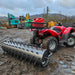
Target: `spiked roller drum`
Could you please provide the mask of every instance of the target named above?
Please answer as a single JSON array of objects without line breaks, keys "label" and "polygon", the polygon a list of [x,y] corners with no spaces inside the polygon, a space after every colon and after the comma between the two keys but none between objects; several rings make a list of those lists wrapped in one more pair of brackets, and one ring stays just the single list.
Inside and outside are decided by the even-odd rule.
[{"label": "spiked roller drum", "polygon": [[19,58],[22,60],[22,59],[26,61],[27,59],[30,63],[32,62],[35,64],[33,65],[39,64],[43,67],[46,67],[48,65],[50,56],[52,55],[52,53],[45,49],[40,48],[32,45],[30,44],[23,43],[21,42],[11,41],[7,40],[9,41],[5,41],[2,46],[2,48],[4,51],[6,53]]}]

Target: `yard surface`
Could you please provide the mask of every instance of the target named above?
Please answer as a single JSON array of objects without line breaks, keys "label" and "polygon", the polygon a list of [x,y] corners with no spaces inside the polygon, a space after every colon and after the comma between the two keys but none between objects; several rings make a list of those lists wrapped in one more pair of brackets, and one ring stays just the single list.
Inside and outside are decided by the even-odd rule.
[{"label": "yard surface", "polygon": [[58,51],[51,56],[50,58],[50,62],[48,66],[49,67],[44,68],[38,67],[34,67],[34,66],[33,64],[29,64],[28,62],[21,61],[18,59],[6,54],[5,56],[3,53],[3,49],[2,51],[1,46],[4,40],[12,39],[14,40],[26,42],[29,42],[30,36],[31,38],[33,34],[31,33],[29,29],[19,29],[15,28],[17,29],[10,29],[0,30],[0,75],[75,75],[75,46],[70,48],[69,47],[65,47],[63,46],[58,48]]}]

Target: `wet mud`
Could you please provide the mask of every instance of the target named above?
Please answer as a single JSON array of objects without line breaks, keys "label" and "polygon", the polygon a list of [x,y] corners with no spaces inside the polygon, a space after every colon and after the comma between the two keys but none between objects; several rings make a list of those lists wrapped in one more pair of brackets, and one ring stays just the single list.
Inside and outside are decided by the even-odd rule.
[{"label": "wet mud", "polygon": [[0,75],[75,75],[75,46],[70,48],[71,47],[66,47],[62,46],[58,48],[57,52],[53,54],[50,58],[50,62],[48,66],[45,68],[41,68],[40,65],[34,66],[33,63],[29,64],[31,63],[22,60],[22,61],[7,54],[4,54],[2,48],[1,50],[1,45],[2,45],[4,40],[13,39],[15,42],[15,40],[18,41],[29,42],[29,40],[32,36],[33,35],[32,32],[31,33],[29,29],[22,29],[24,30],[20,29],[6,29],[4,30],[0,30]]}]

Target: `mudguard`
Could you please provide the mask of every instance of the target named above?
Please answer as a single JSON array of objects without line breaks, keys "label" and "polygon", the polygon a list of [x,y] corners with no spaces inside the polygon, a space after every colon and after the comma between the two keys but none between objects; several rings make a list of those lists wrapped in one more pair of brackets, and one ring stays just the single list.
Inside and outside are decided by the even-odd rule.
[{"label": "mudguard", "polygon": [[70,33],[75,32],[75,29],[71,27],[68,27],[68,29],[67,27],[63,33],[63,35],[66,34]]},{"label": "mudguard", "polygon": [[53,30],[46,29],[44,30],[39,31],[39,35],[41,33],[42,34],[46,34],[44,33],[49,34],[53,36],[57,36],[59,34],[57,32]]},{"label": "mudguard", "polygon": [[57,40],[60,40],[57,32],[53,30],[46,29],[44,30],[39,31],[39,36],[41,36],[41,39],[44,39],[49,36],[52,36],[57,38]]},{"label": "mudguard", "polygon": [[75,29],[71,27],[68,27],[68,29],[67,27],[63,33],[62,39],[65,40],[65,43],[70,35],[71,34],[74,32],[75,32]]}]

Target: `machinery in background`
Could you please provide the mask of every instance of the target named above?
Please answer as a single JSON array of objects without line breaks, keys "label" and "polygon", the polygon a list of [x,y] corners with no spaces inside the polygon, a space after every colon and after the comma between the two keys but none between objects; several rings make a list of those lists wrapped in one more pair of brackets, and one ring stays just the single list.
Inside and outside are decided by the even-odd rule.
[{"label": "machinery in background", "polygon": [[[26,17],[22,16],[19,16],[19,20],[15,18],[15,16],[11,14],[8,13],[8,18],[9,26],[7,26],[8,28],[12,27],[10,28],[18,27],[16,28],[22,29],[31,27],[32,26],[28,23],[31,22],[35,22],[38,23],[36,22],[44,23],[44,19],[42,18],[36,18],[33,20],[30,19],[29,13],[25,15],[27,16]],[[46,27],[51,28],[53,26],[54,26],[58,23],[54,21],[50,21],[49,23],[48,21],[48,26]]]},{"label": "machinery in background", "polygon": [[30,18],[29,12],[27,15],[26,13],[26,20],[29,20]]},{"label": "machinery in background", "polygon": [[44,19],[42,18],[36,18],[33,20],[29,19],[24,22],[25,23],[20,23],[17,25],[19,29],[30,28],[32,27],[32,22],[33,23],[37,23],[35,24],[33,24],[33,26],[38,26],[40,24],[36,24],[39,23],[44,23]]},{"label": "machinery in background", "polygon": [[2,23],[0,21],[0,29],[2,29]]},{"label": "machinery in background", "polygon": [[15,16],[11,14],[8,13],[8,18],[9,26],[12,28],[16,28],[18,23],[19,23],[19,20],[15,18]]},{"label": "machinery in background", "polygon": [[25,24],[25,28],[27,28],[31,27],[31,24],[29,24],[35,20],[28,19],[27,21],[26,19],[24,26]]},{"label": "machinery in background", "polygon": [[26,17],[22,16],[19,17],[20,22],[17,26],[18,29],[22,29],[27,28],[31,25],[27,22],[32,22],[34,20],[30,20],[30,18],[29,14],[26,14]]},{"label": "machinery in background", "polygon": [[24,16],[19,16],[19,23],[24,23],[25,21],[26,20]]},{"label": "machinery in background", "polygon": [[19,23],[19,20],[15,18],[16,17],[12,14],[8,13],[8,23],[7,21],[4,25],[3,23],[1,29],[6,28],[8,29],[13,28],[17,28],[17,24]]},{"label": "machinery in background", "polygon": [[55,21],[49,21],[48,24],[48,28],[50,28],[56,25],[58,23]]},{"label": "machinery in background", "polygon": [[25,17],[23,16],[19,16],[19,23],[23,23],[28,20],[30,19],[29,13],[25,15],[27,16]]},{"label": "machinery in background", "polygon": [[29,14],[26,14],[26,18],[23,16],[19,16],[19,20],[18,17],[16,20],[16,17],[12,14],[8,13],[8,21],[9,25],[5,25],[5,27],[10,28],[17,28],[19,26],[17,26],[19,23],[20,27],[22,27],[22,23],[26,23],[24,22],[30,18]]},{"label": "machinery in background", "polygon": [[[25,18],[28,19],[24,22],[21,22],[18,24],[18,28],[21,29],[32,27],[31,26],[30,22],[40,23],[44,23],[44,18],[36,18],[33,20]],[[56,25],[57,25],[58,22],[54,21],[49,21],[47,24],[46,28],[50,28]],[[33,24],[36,26],[38,26],[38,24]]]}]

